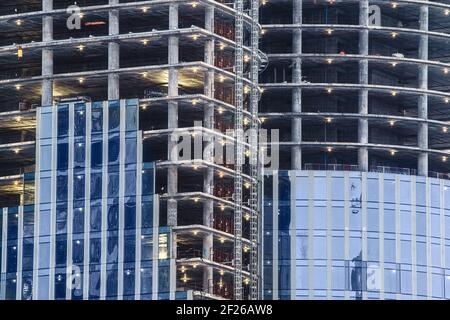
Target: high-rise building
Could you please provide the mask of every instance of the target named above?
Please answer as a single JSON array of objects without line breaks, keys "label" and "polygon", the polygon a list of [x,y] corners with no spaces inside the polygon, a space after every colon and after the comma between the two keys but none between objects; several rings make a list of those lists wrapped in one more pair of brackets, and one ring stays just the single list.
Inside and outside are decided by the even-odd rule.
[{"label": "high-rise building", "polygon": [[[70,1],[45,0],[9,1],[1,2],[0,13],[1,127],[0,203],[1,267],[0,299],[239,299],[256,297],[258,284],[257,165],[244,160],[256,158],[256,144],[244,141],[243,129],[257,126],[259,54],[258,1],[229,3],[225,1],[124,1],[114,0]],[[231,135],[230,130],[243,133]]]},{"label": "high-rise building", "polygon": [[450,5],[449,1],[383,0],[80,0],[2,0],[0,7],[0,265],[0,299],[450,299],[450,226],[449,135]]},{"label": "high-rise building", "polygon": [[264,179],[263,240],[263,298],[268,299],[437,299],[450,298],[450,192],[448,156],[450,139],[448,134],[449,116],[450,21],[448,1],[333,1],[263,1],[260,22],[263,28],[260,47],[268,56],[269,64],[259,80],[264,91],[259,110],[264,127],[280,130],[278,142],[271,142],[279,151],[280,165],[277,171],[266,172]]}]

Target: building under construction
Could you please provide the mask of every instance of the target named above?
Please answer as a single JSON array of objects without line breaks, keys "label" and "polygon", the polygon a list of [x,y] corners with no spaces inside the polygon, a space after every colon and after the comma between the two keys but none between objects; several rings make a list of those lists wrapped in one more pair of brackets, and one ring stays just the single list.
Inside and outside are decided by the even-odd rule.
[{"label": "building under construction", "polygon": [[[144,1],[122,0],[2,0],[0,7],[0,221],[0,299],[450,299],[450,213],[449,150],[450,5],[449,1],[389,0],[162,0]],[[256,129],[273,129],[268,141],[257,141]]]},{"label": "building under construction", "polygon": [[[244,141],[243,130],[257,126],[258,74],[262,61],[259,51],[258,1],[181,1],[175,0],[137,1],[99,0],[85,1],[32,0],[28,1],[2,1],[0,10],[1,128],[1,205],[2,209],[1,299],[245,299],[257,296],[257,187],[256,145]],[[226,149],[228,160],[214,161],[214,145]],[[177,149],[183,140],[185,149]]]}]

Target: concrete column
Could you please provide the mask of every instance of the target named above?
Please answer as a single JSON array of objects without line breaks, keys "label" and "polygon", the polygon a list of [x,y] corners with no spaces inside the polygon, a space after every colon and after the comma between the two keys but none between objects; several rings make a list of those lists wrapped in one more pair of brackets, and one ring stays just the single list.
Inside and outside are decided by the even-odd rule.
[{"label": "concrete column", "polygon": [[[366,56],[369,54],[369,33],[367,28],[360,31],[359,38],[359,54]],[[368,122],[367,118],[360,118],[358,125],[358,142],[362,144],[368,144]],[[359,106],[358,111],[360,115],[368,115],[368,89],[361,89],[359,92]],[[368,27],[369,4],[369,0],[360,1],[360,9],[359,22],[361,26]],[[368,151],[367,147],[360,147],[358,150],[358,166],[361,171],[368,171]],[[361,59],[359,62],[359,83],[363,85],[368,84],[368,59]]]},{"label": "concrete column", "polygon": [[[418,144],[419,148],[428,149],[428,123],[420,123],[418,133]],[[424,94],[419,96],[418,107],[418,117],[422,119],[428,119],[428,94]],[[419,154],[418,161],[418,175],[424,176],[428,176],[428,155],[425,151]],[[428,89],[428,65],[419,65],[419,89]],[[420,7],[420,30],[428,31],[429,19],[429,11],[428,6],[424,5]],[[419,52],[419,59],[424,60],[428,60],[428,35],[423,35],[420,37]]]},{"label": "concrete column", "polygon": [[[172,233],[171,249],[170,276],[170,299],[174,299],[176,287],[176,272],[177,268],[176,264],[177,252],[177,237],[176,233]],[[176,164],[168,167],[167,186],[167,191],[168,195],[175,195],[178,191],[178,173]],[[179,42],[177,36],[170,36],[168,40],[168,64],[177,64],[179,61]],[[178,95],[178,69],[171,67],[169,69],[168,97],[173,97]],[[168,104],[168,129],[178,128],[178,103],[171,100]],[[173,199],[169,199],[167,203],[167,226],[172,227],[177,226],[177,201]],[[178,4],[171,4],[169,7],[169,29],[174,30],[178,29]],[[168,161],[176,161],[178,158],[178,152],[175,152],[177,144],[178,138],[174,136],[168,136]]]},{"label": "concrete column", "polygon": [[[292,141],[298,143],[302,142],[302,121],[301,117],[293,117],[291,125],[291,131]],[[297,146],[293,146],[291,150],[291,166],[293,170],[302,170],[302,154],[300,145]],[[302,83],[302,59],[298,57],[293,60],[292,83]],[[294,88],[292,94],[292,112],[302,112],[302,92],[301,88]],[[293,0],[293,24],[302,24],[302,0]],[[298,54],[302,53],[302,29],[295,29],[293,35],[293,53]]]},{"label": "concrete column", "polygon": [[[214,215],[213,200],[206,200],[203,205],[203,222],[205,226],[212,227]],[[206,104],[204,108],[204,127],[210,129],[214,129],[214,103]],[[214,176],[214,169],[210,168],[207,168],[204,175],[204,184],[203,188],[205,193],[213,194]],[[204,91],[205,95],[210,98],[214,98],[214,71],[208,71],[205,78]],[[213,260],[212,254],[213,248],[213,234],[207,234],[203,240],[203,257],[209,260]],[[213,39],[208,39],[205,44],[205,52],[204,59],[206,64],[214,65],[214,52],[215,44]],[[213,273],[212,267],[206,267],[203,276],[203,290],[206,292],[212,293]],[[211,32],[214,32],[214,8],[208,6],[205,10],[205,29]],[[214,144],[212,137],[209,137],[205,144],[205,151],[204,156],[206,161],[214,162],[213,148]]]},{"label": "concrete column", "polygon": [[[53,76],[53,50],[46,48],[42,50],[42,76],[47,77]],[[49,106],[53,104],[53,80],[45,79],[42,83],[42,91],[41,104],[44,106]],[[42,41],[45,42],[53,40],[53,20],[52,16],[48,16],[44,15],[42,23]],[[42,7],[44,12],[49,12],[53,10],[53,0],[43,0]]]},{"label": "concrete column", "polygon": [[[110,42],[108,45],[108,70],[112,71],[120,68],[120,48],[118,42]],[[119,74],[108,74],[108,100],[116,100],[120,98]],[[119,10],[109,10],[109,35],[119,35]],[[109,0],[110,5],[118,4],[120,0]]]},{"label": "concrete column", "polygon": [[[169,65],[178,63],[179,51],[178,39],[176,35],[169,37],[168,60]],[[168,93],[169,97],[178,96],[178,70],[175,68],[169,68],[169,74]],[[173,195],[177,193],[178,177],[177,170],[177,166],[170,166],[168,169],[168,194]],[[172,101],[168,103],[168,128],[170,129],[178,127],[178,103]],[[174,200],[169,200],[167,209],[168,213],[167,221],[169,226],[177,226],[177,202]],[[172,30],[178,29],[178,4],[170,5],[169,16],[169,29]],[[177,139],[172,139],[169,136],[168,147],[168,160],[176,161],[178,157],[176,152],[172,152],[177,144]]]}]

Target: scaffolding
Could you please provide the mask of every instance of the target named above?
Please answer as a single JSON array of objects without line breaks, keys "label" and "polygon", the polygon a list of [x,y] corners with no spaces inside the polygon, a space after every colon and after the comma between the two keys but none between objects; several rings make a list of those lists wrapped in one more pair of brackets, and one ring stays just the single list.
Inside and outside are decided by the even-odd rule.
[{"label": "scaffolding", "polygon": [[258,131],[259,127],[258,116],[259,92],[258,82],[260,65],[258,53],[259,51],[259,35],[260,29],[258,24],[259,18],[259,0],[252,0],[251,5],[252,31],[251,29],[251,49],[252,53],[251,68],[251,80],[252,84],[251,93],[251,103],[250,110],[252,117],[251,121],[250,144],[250,175],[252,179],[250,190],[250,207],[251,211],[250,230],[251,251],[250,252],[250,271],[251,275],[250,290],[250,298],[257,301],[258,297],[258,258],[259,222],[258,199],[259,178],[258,147]]},{"label": "scaffolding", "polygon": [[243,0],[237,0],[235,3],[235,9],[236,13],[235,20],[235,109],[235,169],[234,192],[234,234],[235,238],[234,253],[234,266],[235,270],[234,279],[234,300],[243,300],[242,271],[242,183],[243,149],[243,102],[244,98],[243,93],[243,42],[243,13],[244,8]]}]

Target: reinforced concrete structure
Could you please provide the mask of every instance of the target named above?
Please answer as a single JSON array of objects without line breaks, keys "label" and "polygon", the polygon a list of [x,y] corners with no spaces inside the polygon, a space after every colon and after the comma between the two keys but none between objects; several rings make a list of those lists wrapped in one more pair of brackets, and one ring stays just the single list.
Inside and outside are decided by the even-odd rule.
[{"label": "reinforced concrete structure", "polygon": [[450,256],[448,199],[449,145],[449,101],[450,3],[446,1],[347,1],[264,0],[260,13],[262,28],[260,47],[268,56],[269,66],[259,77],[263,92],[259,112],[264,128],[280,129],[279,142],[271,142],[272,151],[279,150],[280,170],[267,171],[264,179],[263,260],[263,296],[267,299],[442,299],[450,296]]},{"label": "reinforced concrete structure", "polygon": [[[450,5],[449,1],[401,0],[80,0],[3,0],[0,6],[0,248],[0,299],[450,299],[450,210],[448,190],[450,127]],[[258,128],[280,130],[268,141],[258,141]],[[261,166],[269,156],[279,166]]]},{"label": "reinforced concrete structure", "polygon": [[[166,0],[140,1],[100,0],[84,1],[31,0],[19,1],[2,1],[0,12],[0,35],[1,165],[1,238],[1,299],[254,299],[258,297],[258,170],[256,141],[247,142],[243,133],[247,128],[258,128],[258,75],[262,56],[258,49],[260,27],[258,23],[259,1]],[[218,161],[218,148],[227,150]]]}]

